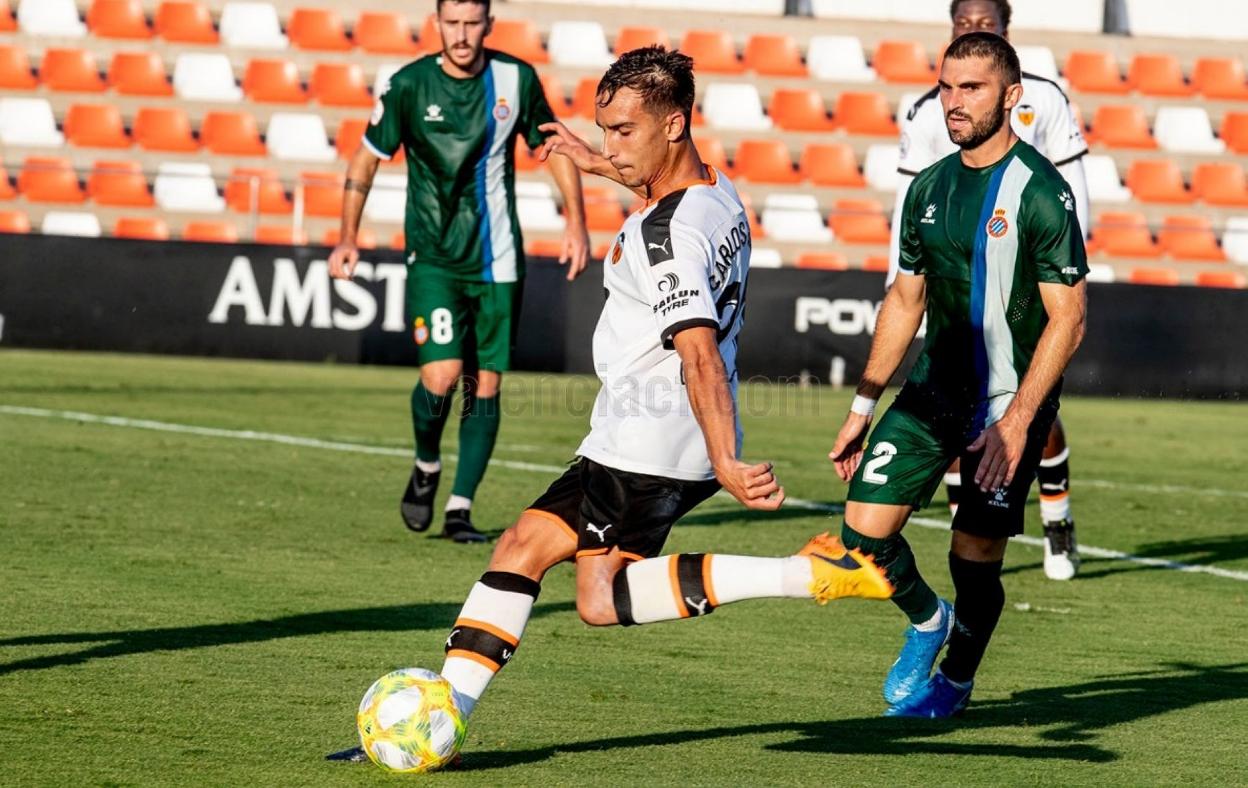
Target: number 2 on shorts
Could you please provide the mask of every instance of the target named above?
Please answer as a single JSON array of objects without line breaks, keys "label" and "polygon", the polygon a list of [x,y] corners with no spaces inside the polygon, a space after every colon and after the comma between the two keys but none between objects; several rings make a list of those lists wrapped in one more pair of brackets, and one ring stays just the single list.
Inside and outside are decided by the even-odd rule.
[{"label": "number 2 on shorts", "polygon": [[887,483],[888,476],[878,471],[888,464],[895,457],[897,450],[895,446],[888,442],[882,442],[875,445],[871,452],[874,458],[866,463],[862,481],[878,485]]},{"label": "number 2 on shorts", "polygon": [[431,325],[431,338],[437,344],[448,344],[453,338],[453,317],[451,311],[446,308],[433,309],[430,315]]}]

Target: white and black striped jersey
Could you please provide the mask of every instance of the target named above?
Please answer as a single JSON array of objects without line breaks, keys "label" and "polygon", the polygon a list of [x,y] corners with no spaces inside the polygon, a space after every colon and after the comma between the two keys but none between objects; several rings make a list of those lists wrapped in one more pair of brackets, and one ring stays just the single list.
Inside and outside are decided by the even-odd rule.
[{"label": "white and black striped jersey", "polygon": [[[736,356],[738,335],[741,330],[751,248],[748,216],[732,184],[708,165],[709,178],[676,191],[628,216],[604,262],[604,287],[608,296],[593,337],[593,359],[601,384],[591,419],[591,429],[577,453],[610,468],[683,480],[706,480],[714,477],[701,429],[692,411],[684,383],[681,361],[673,346],[673,337],[682,330],[703,325],[717,330],[719,345],[735,404],[737,385]],[[737,418],[738,452],[743,435]]]}]

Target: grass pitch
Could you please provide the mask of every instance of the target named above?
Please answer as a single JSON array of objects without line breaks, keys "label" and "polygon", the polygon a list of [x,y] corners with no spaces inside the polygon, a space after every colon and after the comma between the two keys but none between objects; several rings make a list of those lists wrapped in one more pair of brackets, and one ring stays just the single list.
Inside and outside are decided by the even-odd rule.
[{"label": "grass pitch", "polygon": [[[326,763],[324,754],[354,744],[354,707],[373,679],[398,666],[440,667],[443,637],[489,551],[410,534],[401,525],[396,505],[409,468],[407,398],[414,370],[11,351],[0,353],[0,742],[0,783],[31,785],[376,785],[395,781],[371,765]],[[1221,576],[1089,558],[1074,583],[1045,581],[1038,547],[1013,544],[1007,557],[1007,605],[968,711],[954,722],[881,720],[880,683],[901,642],[904,618],[888,603],[768,601],[733,604],[706,619],[622,630],[590,630],[575,617],[571,567],[551,572],[517,657],[495,683],[472,719],[462,770],[408,779],[437,785],[1038,784],[1248,783],[1243,747],[1248,728],[1248,535],[1248,418],[1243,405],[1067,399],[1063,413],[1071,440],[1075,514],[1083,543],[1232,573]],[[499,451],[475,507],[479,526],[497,532],[544,488],[571,454],[585,430],[595,386],[588,378],[511,375]],[[845,491],[824,457],[849,399],[846,393],[757,385],[744,391],[748,457],[773,460],[790,496],[839,503]],[[839,518],[797,507],[758,516],[716,497],[675,528],[668,550],[785,554],[815,533],[839,527]],[[234,431],[252,430],[376,448],[375,454],[79,420],[58,415],[19,415],[12,407],[70,411]],[[915,526],[907,531],[926,575],[941,594],[949,594],[946,532]]]}]

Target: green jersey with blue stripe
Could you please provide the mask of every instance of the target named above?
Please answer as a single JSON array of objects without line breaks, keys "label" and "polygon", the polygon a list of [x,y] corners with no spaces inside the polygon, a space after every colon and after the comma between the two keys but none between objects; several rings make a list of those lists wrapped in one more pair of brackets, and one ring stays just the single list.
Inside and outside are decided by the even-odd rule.
[{"label": "green jersey with blue stripe", "polygon": [[1055,167],[1032,146],[1020,141],[995,165],[979,169],[966,166],[956,152],[921,172],[909,188],[901,218],[900,272],[925,276],[927,300],[927,328],[924,348],[907,379],[933,407],[950,415],[960,412],[972,417],[973,433],[1002,418],[1026,373],[1048,319],[1038,289],[1043,282],[1073,286],[1087,275],[1086,252],[1070,189]]},{"label": "green jersey with blue stripe", "polygon": [[402,149],[407,159],[406,250],[410,265],[433,266],[459,280],[481,282],[517,282],[524,276],[524,252],[516,208],[514,184],[516,136],[522,136],[531,149],[541,144],[545,136],[537,127],[554,119],[535,69],[525,62],[494,50],[487,50],[484,70],[475,77],[460,79],[443,72],[440,55],[429,55],[409,64],[393,75],[377,100],[363,143],[376,155],[388,161]]}]

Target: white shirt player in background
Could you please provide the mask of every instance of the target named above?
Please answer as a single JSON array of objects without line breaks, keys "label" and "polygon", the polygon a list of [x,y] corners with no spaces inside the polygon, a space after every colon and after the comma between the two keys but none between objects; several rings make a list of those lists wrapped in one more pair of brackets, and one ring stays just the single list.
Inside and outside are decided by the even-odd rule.
[{"label": "white shirt player in background", "polygon": [[[1074,112],[1062,89],[1052,81],[1022,72],[1023,98],[1011,113],[1011,126],[1019,138],[1035,147],[1053,163],[1070,186],[1080,227],[1086,240],[1089,223],[1089,196],[1082,158],[1089,150]],[[1069,498],[1068,449],[1060,417],[1054,425],[1039,468],[1041,511],[1045,534],[1044,573],[1053,580],[1071,579],[1078,571],[1078,555]],[[901,126],[899,181],[892,225],[887,283],[890,287],[898,272],[900,215],[908,189],[916,174],[959,149],[950,139],[937,88],[933,88],[912,106]],[[975,31],[995,33],[1007,38],[1011,10],[1008,0],[954,0],[951,4],[952,38]],[[956,461],[945,477],[951,510],[956,511],[961,482]]]}]

